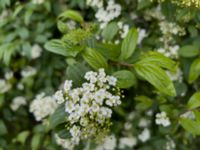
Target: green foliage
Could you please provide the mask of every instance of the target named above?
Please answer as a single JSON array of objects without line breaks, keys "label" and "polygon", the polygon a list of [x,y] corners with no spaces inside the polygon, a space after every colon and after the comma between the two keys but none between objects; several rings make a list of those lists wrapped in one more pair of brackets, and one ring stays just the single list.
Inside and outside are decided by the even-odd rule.
[{"label": "green foliage", "polygon": [[138,33],[137,29],[133,28],[129,31],[129,32],[125,38],[122,43],[121,49],[121,53],[120,57],[122,60],[126,60],[127,59],[134,53],[138,39]]},{"label": "green foliage", "polygon": [[121,71],[114,72],[113,75],[114,76],[117,78],[117,86],[120,88],[126,88],[124,89],[129,88],[133,86],[136,86],[137,81],[135,75],[131,72],[127,70],[119,70]]},{"label": "green foliage", "polygon": [[191,45],[186,45],[188,46],[184,46],[179,49],[179,55],[183,57],[193,57],[198,55],[200,51],[199,51],[197,46]]},{"label": "green foliage", "polygon": [[163,70],[158,66],[154,64],[149,63],[148,61],[144,62],[142,60],[134,64],[134,66],[136,73],[144,79],[146,80],[153,85],[156,89],[165,94],[171,96],[176,96],[176,92],[172,82],[165,72],[164,70]]},{"label": "green foliage", "polygon": [[192,95],[192,96],[189,100],[187,105],[189,109],[193,109],[199,107],[200,105],[200,92],[196,92],[196,93]]},{"label": "green foliage", "polygon": [[189,83],[191,83],[195,81],[195,79],[196,81],[200,74],[200,59],[196,58],[198,59],[195,59],[191,65],[189,72]]},{"label": "green foliage", "polygon": [[105,68],[105,70],[108,66],[106,59],[97,51],[93,49],[89,48],[87,48],[82,54],[84,59],[93,69],[98,70],[100,68]]}]

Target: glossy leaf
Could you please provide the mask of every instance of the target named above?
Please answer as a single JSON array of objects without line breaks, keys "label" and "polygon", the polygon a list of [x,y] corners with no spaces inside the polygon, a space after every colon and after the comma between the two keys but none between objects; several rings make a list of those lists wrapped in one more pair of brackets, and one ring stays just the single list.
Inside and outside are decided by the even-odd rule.
[{"label": "glossy leaf", "polygon": [[132,55],[134,52],[137,44],[138,38],[138,32],[136,28],[132,28],[128,33],[124,40],[123,40],[121,48],[121,53],[120,58],[123,60],[125,60],[132,56]]}]

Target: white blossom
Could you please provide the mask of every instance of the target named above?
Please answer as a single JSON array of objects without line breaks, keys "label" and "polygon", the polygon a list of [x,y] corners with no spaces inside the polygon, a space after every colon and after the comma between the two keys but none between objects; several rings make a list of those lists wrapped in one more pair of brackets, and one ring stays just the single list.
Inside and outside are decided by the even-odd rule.
[{"label": "white blossom", "polygon": [[34,68],[30,66],[25,67],[21,72],[21,75],[25,78],[33,76],[37,73],[37,70]]},{"label": "white blossom", "polygon": [[12,85],[5,80],[4,79],[0,79],[0,94],[5,93],[11,89]]},{"label": "white blossom", "polygon": [[40,4],[44,3],[44,0],[32,0],[33,4]]},{"label": "white blossom", "polygon": [[162,113],[157,113],[156,116],[156,120],[155,121],[157,125],[163,125],[165,127],[169,126],[171,123],[168,117],[167,116],[166,112],[160,112]]},{"label": "white blossom", "polygon": [[13,72],[11,71],[9,71],[5,73],[5,79],[7,80],[11,80],[9,79],[13,78]]},{"label": "white blossom", "polygon": [[100,26],[102,28],[104,28],[109,22],[118,17],[121,13],[121,7],[120,5],[115,3],[114,0],[110,0],[106,3],[108,3],[105,9],[103,6],[101,6],[99,7],[95,15],[95,16],[100,23],[101,23]]},{"label": "white blossom", "polygon": [[27,104],[25,97],[21,96],[19,96],[15,97],[12,101],[12,102],[10,106],[13,111],[15,111],[21,106],[23,106]]},{"label": "white blossom", "polygon": [[41,55],[42,49],[38,44],[34,44],[31,48],[31,58],[34,59],[39,58]]},{"label": "white blossom", "polygon": [[30,113],[31,111],[34,115],[37,121],[40,121],[46,117],[51,114],[53,114],[56,109],[58,105],[57,104],[51,96],[45,96],[45,94],[44,93],[40,93],[42,94],[37,95],[35,99],[32,102],[30,106]]},{"label": "white blossom", "polygon": [[128,147],[128,148],[132,148],[137,145],[137,139],[134,137],[123,137],[119,139],[119,147],[120,149],[124,149]]},{"label": "white blossom", "polygon": [[116,138],[114,135],[112,135],[107,137],[106,137],[103,143],[98,146],[95,150],[115,150],[116,146],[116,141],[117,143]]},{"label": "white blossom", "polygon": [[142,40],[146,37],[147,37],[147,34],[145,29],[138,29],[138,39],[137,43],[140,44],[141,44]]},{"label": "white blossom", "polygon": [[143,128],[147,127],[150,123],[150,120],[148,120],[145,118],[141,118],[139,121],[139,122],[138,126],[142,128]]},{"label": "white blossom", "polygon": [[65,149],[69,150],[73,150],[74,148],[74,144],[68,139],[64,139],[60,138],[56,133],[55,136],[56,143]]},{"label": "white blossom", "polygon": [[148,128],[145,128],[142,132],[142,133],[138,135],[139,140],[142,140],[140,141],[145,142],[150,139],[150,132]]},{"label": "white blossom", "polygon": [[[117,80],[116,78],[112,76],[106,75],[104,69],[99,69],[98,72],[89,71],[84,76],[87,82],[83,83],[81,87],[76,88],[72,88],[72,81],[66,80],[64,84],[64,89],[57,91],[54,95],[54,97],[59,104],[65,102],[65,110],[68,115],[68,120],[73,143],[76,144],[81,140],[86,138],[95,136],[96,137],[101,134],[105,134],[105,136],[109,129],[110,119],[112,115],[112,111],[111,107],[117,106],[121,104],[119,93],[119,89],[115,87]],[[115,92],[111,92],[110,88],[115,90]],[[98,137],[103,137],[102,135]]]}]

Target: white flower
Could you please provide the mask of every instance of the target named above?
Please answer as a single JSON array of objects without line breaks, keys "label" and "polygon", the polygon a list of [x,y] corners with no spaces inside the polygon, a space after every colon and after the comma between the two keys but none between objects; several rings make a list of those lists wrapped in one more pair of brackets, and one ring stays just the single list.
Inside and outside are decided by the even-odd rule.
[{"label": "white flower", "polygon": [[87,0],[86,3],[88,6],[100,8],[103,7],[103,0]]},{"label": "white flower", "polygon": [[150,139],[150,132],[148,128],[145,128],[142,132],[142,133],[138,135],[139,140],[142,140],[140,141],[145,142]]},{"label": "white flower", "polygon": [[171,123],[168,117],[167,116],[166,112],[160,112],[162,113],[157,113],[156,116],[156,120],[155,121],[157,125],[163,125],[165,127],[169,126]]},{"label": "white flower", "polygon": [[70,31],[71,30],[72,30],[76,28],[76,22],[72,20],[69,20],[69,22],[68,20],[66,24]]},{"label": "white flower", "polygon": [[54,95],[54,97],[57,103],[60,104],[64,102],[65,101],[63,93],[60,89],[59,91],[57,91]]},{"label": "white flower", "polygon": [[168,71],[166,71],[166,72],[172,81],[177,81],[181,82],[183,79],[183,71],[182,73],[181,69],[177,69],[176,72],[177,73],[172,73]]},{"label": "white flower", "polygon": [[95,83],[97,80],[97,73],[92,71],[90,71],[86,73],[84,77],[84,78],[92,83]]},{"label": "white flower", "polygon": [[5,79],[7,80],[11,80],[9,79],[13,78],[13,72],[11,71],[5,73]]},{"label": "white flower", "polygon": [[72,81],[70,80],[66,80],[64,83],[64,89],[65,91],[69,91],[71,89],[72,85]]},{"label": "white flower", "polygon": [[34,76],[37,72],[38,71],[34,68],[30,66],[25,67],[21,72],[21,75],[26,78],[27,77],[29,77]]},{"label": "white flower", "polygon": [[56,133],[55,135],[56,143],[61,146],[65,149],[69,150],[73,150],[74,148],[74,146],[72,142],[68,139],[64,139],[60,138]]},{"label": "white flower", "polygon": [[142,40],[147,36],[147,34],[145,29],[138,29],[138,39],[137,43],[140,44],[141,44]]},{"label": "white flower", "polygon": [[33,4],[40,4],[44,3],[44,0],[32,0]]},{"label": "white flower", "polygon": [[185,113],[181,115],[181,117],[191,119],[195,119],[195,115],[192,111],[189,111],[185,112]]},{"label": "white flower", "polygon": [[25,97],[19,96],[15,97],[12,101],[12,102],[10,106],[13,111],[15,111],[21,106],[23,106],[27,104]]},{"label": "white flower", "polygon": [[43,93],[38,95],[37,95],[35,99],[32,102],[30,106],[30,113],[31,111],[34,115],[37,121],[41,121],[44,118],[51,114],[53,114],[56,109],[58,105],[57,104],[51,96],[45,96],[45,94]]},{"label": "white flower", "polygon": [[110,85],[115,86],[117,81],[117,79],[115,77],[111,76],[107,76],[107,80],[109,84]]},{"label": "white flower", "polygon": [[120,149],[124,149],[128,147],[128,148],[132,148],[137,145],[137,139],[134,137],[123,137],[119,139],[119,147]]},{"label": "white flower", "polygon": [[[62,90],[56,92],[54,96],[60,104],[65,100],[65,110],[68,114],[68,121],[72,138],[73,144],[78,144],[79,141],[83,139],[87,139],[90,137],[94,137],[98,138],[98,134],[100,138],[105,137],[99,134],[106,134],[109,130],[110,125],[110,120],[112,113],[112,109],[109,107],[116,106],[121,104],[119,93],[119,89],[115,87],[116,80],[114,77],[106,75],[104,69],[99,69],[99,71],[97,72],[90,71],[85,74],[85,78],[88,82],[83,83],[81,87],[76,88],[72,88],[71,89],[72,85],[70,81],[66,81]],[[111,93],[112,92],[107,90],[110,83],[115,92]],[[75,128],[79,128],[79,136],[75,135]],[[103,103],[106,101],[110,102],[109,104]],[[102,125],[104,128],[102,129]],[[98,125],[101,124],[101,126]]]},{"label": "white flower", "polygon": [[0,80],[0,94],[5,93],[11,89],[12,85],[9,83],[5,81],[7,80],[1,79]]},{"label": "white flower", "polygon": [[144,118],[141,118],[138,125],[139,127],[143,128],[148,126],[150,122],[151,121]]},{"label": "white flower", "polygon": [[107,7],[106,8],[102,8],[104,7],[99,5],[100,6],[97,11],[95,15],[95,16],[100,23],[101,23],[100,27],[103,28],[111,21],[116,18],[121,14],[121,7],[120,5],[115,3],[114,0],[109,0],[108,3]]},{"label": "white flower", "polygon": [[38,44],[34,44],[31,49],[31,58],[34,59],[35,59],[41,56],[42,49]]},{"label": "white flower", "polygon": [[24,89],[24,85],[22,83],[18,83],[17,86],[18,91],[19,90],[23,90]]},{"label": "white flower", "polygon": [[164,147],[164,150],[175,150],[176,149],[176,145],[174,141],[169,137],[167,136],[168,141],[166,143]]},{"label": "white flower", "polygon": [[103,143],[96,148],[96,150],[115,150],[116,146],[116,141],[117,143],[115,136],[113,135],[106,137]]}]

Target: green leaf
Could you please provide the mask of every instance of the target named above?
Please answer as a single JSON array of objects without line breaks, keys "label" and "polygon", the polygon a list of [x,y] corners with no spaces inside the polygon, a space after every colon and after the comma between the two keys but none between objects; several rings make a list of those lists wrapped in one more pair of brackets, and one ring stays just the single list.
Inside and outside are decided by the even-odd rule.
[{"label": "green leaf", "polygon": [[153,85],[157,90],[167,95],[172,96],[176,96],[176,92],[172,82],[168,76],[167,76],[166,72],[159,67],[154,64],[152,64],[139,62],[134,65],[134,69],[135,68],[137,74]]},{"label": "green leaf", "polygon": [[80,14],[76,11],[72,10],[68,10],[62,13],[57,17],[60,19],[65,19],[63,20],[70,19],[74,20],[81,23],[84,21],[84,20]]},{"label": "green leaf", "polygon": [[194,45],[188,45],[181,47],[178,52],[180,56],[185,57],[194,57],[198,55],[199,53],[198,47]]},{"label": "green leaf", "polygon": [[101,43],[96,43],[96,49],[104,56],[108,59],[113,60],[117,60],[120,55],[120,47],[119,45],[104,43],[99,44]]},{"label": "green leaf", "polygon": [[128,33],[124,40],[123,40],[121,48],[121,53],[120,58],[123,60],[125,60],[129,58],[134,52],[137,44],[138,38],[138,32],[136,28],[132,28]]},{"label": "green leaf", "polygon": [[197,122],[193,120],[186,118],[181,117],[179,120],[180,123],[184,129],[190,133],[192,133],[194,135],[200,135],[200,126],[199,122]]},{"label": "green leaf", "polygon": [[200,111],[198,110],[197,110],[192,111],[194,112],[196,121],[199,122],[200,125]]},{"label": "green leaf", "polygon": [[24,131],[20,132],[14,140],[14,142],[21,142],[19,143],[24,144],[26,140],[30,134],[30,131]]},{"label": "green leaf", "polygon": [[103,40],[104,39],[107,41],[111,41],[117,33],[119,28],[118,27],[117,23],[116,22],[112,22],[108,24],[104,29],[102,33]]},{"label": "green leaf", "polygon": [[67,139],[71,137],[71,134],[70,133],[65,126],[66,125],[61,125],[57,127],[56,127],[55,131],[58,136],[63,139]]},{"label": "green leaf", "polygon": [[199,107],[200,105],[200,92],[196,92],[196,93],[192,95],[192,96],[189,100],[187,105],[189,109],[193,109]]},{"label": "green leaf", "polygon": [[41,138],[41,134],[34,134],[34,135],[31,141],[31,149],[34,150],[38,150],[40,145]]},{"label": "green leaf", "polygon": [[88,69],[84,64],[80,63],[76,63],[72,65],[69,65],[67,68],[67,77],[68,79],[73,81],[73,85],[77,86],[76,87],[81,85],[83,81],[84,74],[88,71]]},{"label": "green leaf", "polygon": [[113,77],[114,75],[117,79],[117,85],[119,88],[123,88],[127,89],[125,88],[131,88],[129,87],[135,86],[137,81],[135,75],[131,72],[127,70],[120,70],[122,71],[118,71],[114,73],[113,72]]},{"label": "green leaf", "polygon": [[142,96],[144,95],[140,96],[136,96],[134,99],[139,103],[135,106],[138,108],[144,110],[146,110],[152,106],[153,102],[151,99],[146,96]]},{"label": "green leaf", "polygon": [[77,48],[76,50],[75,46],[73,50],[73,47],[70,47],[66,45],[63,41],[55,39],[54,39],[52,40],[51,40],[44,44],[46,45],[44,46],[46,50],[47,50],[54,53],[65,56],[72,56],[74,57],[82,50]]},{"label": "green leaf", "polygon": [[4,135],[8,133],[5,123],[2,121],[4,120],[0,120],[0,136]]},{"label": "green leaf", "polygon": [[59,106],[54,113],[50,116],[49,121],[49,128],[52,129],[59,125],[60,124],[64,123],[65,121],[66,123],[66,118],[68,115],[65,111],[65,105],[63,104]]},{"label": "green leaf", "polygon": [[174,72],[176,71],[176,62],[167,57],[166,58],[163,54],[156,52],[148,52],[142,59],[140,62],[152,64],[154,64],[163,68],[170,70]]},{"label": "green leaf", "polygon": [[196,59],[195,59],[191,65],[189,72],[189,81],[187,82],[192,83],[199,77],[200,73],[200,59],[198,58]]},{"label": "green leaf", "polygon": [[68,28],[67,25],[63,22],[61,21],[57,21],[57,27],[61,33],[65,33],[70,30]]},{"label": "green leaf", "polygon": [[83,55],[82,53],[84,59],[93,69],[98,70],[100,68],[105,68],[105,70],[108,66],[106,59],[97,51],[93,49],[89,48],[87,48],[83,53]]}]

